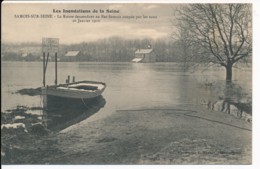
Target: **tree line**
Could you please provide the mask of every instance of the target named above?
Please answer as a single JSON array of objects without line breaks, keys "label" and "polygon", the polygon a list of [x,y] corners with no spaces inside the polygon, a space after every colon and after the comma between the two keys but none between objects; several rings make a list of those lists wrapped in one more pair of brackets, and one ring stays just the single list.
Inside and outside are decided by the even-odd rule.
[{"label": "tree line", "polygon": [[[59,54],[60,61],[66,61],[65,56],[66,52],[71,51],[80,51],[82,55],[79,55],[75,61],[82,61],[105,62],[130,62],[135,56],[135,51],[139,49],[145,49],[150,45],[156,55],[156,62],[180,62],[184,59],[179,51],[179,47],[178,42],[173,39],[166,38],[156,39],[126,39],[118,37],[109,37],[111,38],[106,38],[95,41],[89,42],[83,42],[75,44],[60,44],[59,50]],[[18,44],[3,44],[2,47],[1,59],[4,61],[6,60],[17,61],[40,61],[41,55],[42,57],[41,44],[39,43],[22,43]],[[22,57],[22,53],[28,53],[28,56]]]}]

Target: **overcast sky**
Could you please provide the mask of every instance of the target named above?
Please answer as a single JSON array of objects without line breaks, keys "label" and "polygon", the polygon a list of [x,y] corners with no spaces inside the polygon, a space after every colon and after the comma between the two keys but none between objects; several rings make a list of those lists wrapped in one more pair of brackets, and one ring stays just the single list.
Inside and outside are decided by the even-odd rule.
[{"label": "overcast sky", "polygon": [[[152,39],[169,37],[173,30],[172,25],[170,21],[173,17],[174,10],[177,6],[177,4],[85,4],[58,3],[41,4],[37,3],[21,4],[7,4],[3,4],[2,9],[2,40],[4,43],[9,42],[41,42],[42,37],[53,37],[60,38],[60,43],[78,43],[84,41],[91,41],[105,38],[113,36],[116,36],[128,38],[154,38]],[[157,19],[101,19],[101,22],[97,23],[73,23],[71,19],[58,19],[55,13],[53,13],[53,9],[59,10],[68,9],[66,10],[81,9],[86,10],[101,9],[105,10],[108,9],[119,10],[120,14],[112,14],[110,15],[131,16],[157,16]],[[16,18],[15,15],[21,15],[42,14],[52,14],[55,18],[50,19]],[[68,15],[94,15],[92,14],[73,13],[75,14],[65,14]],[[59,13],[62,15],[66,13]]]}]

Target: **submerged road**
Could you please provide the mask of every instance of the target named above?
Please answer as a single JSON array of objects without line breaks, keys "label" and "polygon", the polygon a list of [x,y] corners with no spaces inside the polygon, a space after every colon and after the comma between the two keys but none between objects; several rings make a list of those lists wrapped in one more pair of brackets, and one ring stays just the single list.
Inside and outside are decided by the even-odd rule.
[{"label": "submerged road", "polygon": [[215,112],[209,112],[196,107],[179,106],[174,108],[153,108],[134,110],[120,110],[105,118],[94,121],[85,120],[62,131],[55,137],[56,143],[54,146],[62,152],[42,159],[42,163],[57,164],[251,164],[251,158],[252,151],[251,146],[252,134],[251,123],[236,118],[227,114]]}]

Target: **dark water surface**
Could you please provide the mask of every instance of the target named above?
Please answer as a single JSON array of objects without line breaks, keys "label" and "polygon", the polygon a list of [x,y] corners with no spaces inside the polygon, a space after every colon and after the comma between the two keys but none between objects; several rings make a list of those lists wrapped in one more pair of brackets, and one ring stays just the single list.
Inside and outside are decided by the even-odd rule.
[{"label": "dark water surface", "polygon": [[[103,104],[97,112],[90,116],[87,120],[94,120],[106,117],[110,115],[117,110],[128,109],[136,109],[156,107],[174,107],[175,105],[186,104],[198,105],[203,104],[208,105],[210,99],[216,106],[220,97],[215,94],[224,91],[222,87],[225,77],[225,73],[224,69],[217,67],[204,71],[202,67],[193,72],[183,72],[182,65],[175,63],[153,63],[145,64],[123,63],[82,63],[58,63],[58,83],[64,83],[68,75],[76,77],[76,80],[88,80],[105,82],[108,86],[103,94]],[[42,107],[42,100],[41,96],[29,96],[16,94],[17,90],[28,88],[36,88],[42,86],[42,63],[38,62],[2,62],[2,112],[19,106],[34,107]],[[233,78],[239,91],[243,91],[243,97],[239,99],[242,102],[247,102],[251,100],[252,85],[251,68],[246,67],[242,69],[234,69]],[[54,63],[49,62],[47,71],[46,84],[50,85],[54,84]],[[42,112],[32,111],[27,113],[37,114]]]}]

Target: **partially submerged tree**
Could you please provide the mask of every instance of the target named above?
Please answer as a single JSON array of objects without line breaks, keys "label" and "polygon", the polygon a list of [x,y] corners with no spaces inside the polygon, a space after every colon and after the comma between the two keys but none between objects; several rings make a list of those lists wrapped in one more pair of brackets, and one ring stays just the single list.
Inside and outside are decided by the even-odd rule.
[{"label": "partially submerged tree", "polygon": [[178,24],[177,24],[179,32],[181,38],[185,37],[185,40],[181,39],[180,38],[181,42],[185,42],[185,45],[197,44],[201,47],[201,56],[193,55],[200,58],[200,62],[208,62],[221,65],[226,69],[226,81],[232,81],[232,69],[234,64],[251,56],[252,50],[252,10],[251,4],[191,4],[183,6],[178,12]]}]

